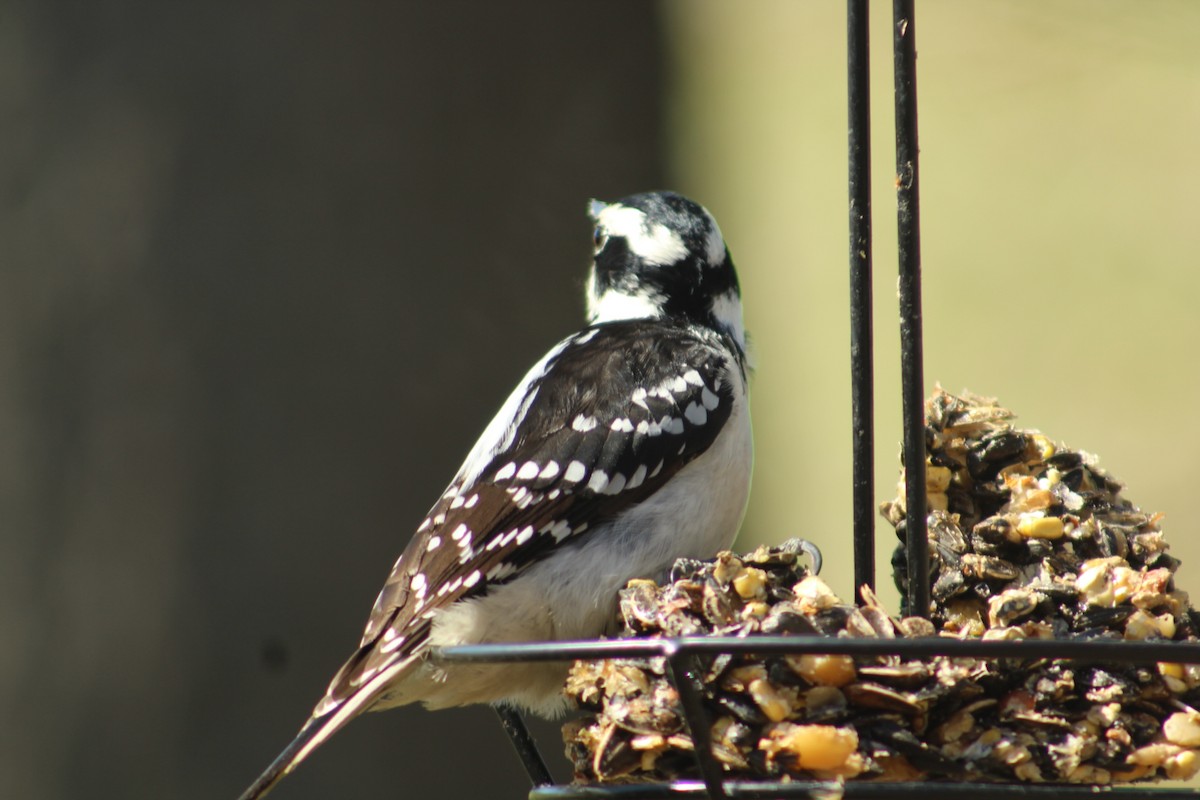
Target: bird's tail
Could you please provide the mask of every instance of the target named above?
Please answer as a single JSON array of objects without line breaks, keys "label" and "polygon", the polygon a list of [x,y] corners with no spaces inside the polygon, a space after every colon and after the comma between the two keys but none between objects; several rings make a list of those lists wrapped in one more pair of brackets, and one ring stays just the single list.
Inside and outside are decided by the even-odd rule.
[{"label": "bird's tail", "polygon": [[238,800],[257,800],[263,797],[281,780],[290,773],[315,749],[322,744],[353,718],[369,709],[385,688],[418,660],[418,656],[410,655],[387,666],[349,695],[339,700],[332,700],[328,695],[318,706],[318,712],[311,717],[292,741],[241,796]]}]

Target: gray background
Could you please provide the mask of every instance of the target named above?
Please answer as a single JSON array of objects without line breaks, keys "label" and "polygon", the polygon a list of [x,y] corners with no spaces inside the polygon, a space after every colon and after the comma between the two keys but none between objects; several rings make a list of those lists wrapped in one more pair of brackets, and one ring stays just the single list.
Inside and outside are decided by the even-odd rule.
[{"label": "gray background", "polygon": [[[0,4],[0,783],[3,798],[234,797],[291,737],[356,639],[388,568],[491,414],[526,367],[581,320],[580,289],[591,247],[585,202],[660,186],[660,57],[653,6],[609,3],[603,17],[587,5],[555,3],[74,3],[34,0]],[[411,708],[352,724],[279,789],[280,798],[523,796],[528,785],[489,709],[434,713]],[[555,726],[548,726],[546,754],[562,767]]]}]

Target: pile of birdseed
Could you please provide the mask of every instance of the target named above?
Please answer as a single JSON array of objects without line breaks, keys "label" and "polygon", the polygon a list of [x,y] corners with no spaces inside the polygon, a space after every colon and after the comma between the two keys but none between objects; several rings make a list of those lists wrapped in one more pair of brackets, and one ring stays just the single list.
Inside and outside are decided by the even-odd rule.
[{"label": "pile of birdseed", "polygon": [[[1157,515],[1145,514],[1120,496],[1120,485],[1097,466],[1093,456],[1057,445],[1041,434],[1013,428],[1011,413],[989,400],[939,392],[927,402],[927,480],[933,619],[890,618],[868,591],[863,605],[846,604],[799,563],[797,547],[761,548],[741,558],[727,552],[708,562],[679,562],[666,585],[636,580],[620,593],[621,636],[808,634],[847,637],[943,636],[992,639],[1060,638],[1198,640],[1198,619],[1172,581],[1179,562],[1168,555]],[[703,698],[711,720],[715,756],[731,775],[750,778],[1018,781],[1104,784],[1165,778],[1188,779],[1200,770],[1200,669],[1178,664],[1126,665],[1045,659],[1022,661],[938,657],[914,662],[887,656],[725,656],[703,659]],[[577,662],[565,691],[587,714],[563,727],[577,781],[654,781],[697,776],[692,745],[662,659]],[[883,505],[884,516],[904,534],[903,479],[898,500]]]}]

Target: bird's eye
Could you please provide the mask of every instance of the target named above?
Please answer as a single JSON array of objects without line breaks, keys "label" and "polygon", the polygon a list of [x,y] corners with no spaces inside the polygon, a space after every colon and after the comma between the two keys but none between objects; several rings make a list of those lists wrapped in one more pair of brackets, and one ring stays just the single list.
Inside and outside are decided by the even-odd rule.
[{"label": "bird's eye", "polygon": [[600,227],[596,227],[593,234],[594,249],[594,253],[597,254],[604,248],[608,240],[608,234]]}]

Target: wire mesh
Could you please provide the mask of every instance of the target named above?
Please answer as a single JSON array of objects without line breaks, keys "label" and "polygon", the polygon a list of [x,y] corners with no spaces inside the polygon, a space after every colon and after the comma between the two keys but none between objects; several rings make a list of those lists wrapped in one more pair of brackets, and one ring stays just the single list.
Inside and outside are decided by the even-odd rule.
[{"label": "wire mesh", "polygon": [[[519,714],[507,708],[498,711],[533,784],[529,800],[657,800],[661,798],[764,798],[831,797],[897,800],[970,797],[974,800],[1019,798],[1075,800],[1102,795],[1125,799],[1194,800],[1200,793],[1192,789],[1020,783],[756,781],[727,778],[712,750],[711,721],[702,701],[696,658],[723,655],[896,655],[906,660],[941,656],[1022,661],[1055,659],[1094,664],[1167,662],[1200,665],[1200,644],[1146,641],[1080,640],[967,640],[940,638],[842,639],[813,636],[759,636],[747,638],[713,637],[471,645],[444,649],[436,657],[455,662],[531,662],[660,657],[679,695],[701,779],[639,784],[551,784],[551,776]],[[911,578],[930,574],[926,522],[924,388],[923,384],[915,29],[914,0],[893,0],[893,38],[901,329],[901,360],[907,516],[904,526],[907,573],[905,614],[929,616],[929,581]],[[853,529],[855,586],[874,586],[873,385],[872,329],[868,0],[847,0],[849,146],[852,422],[853,428]]]}]

